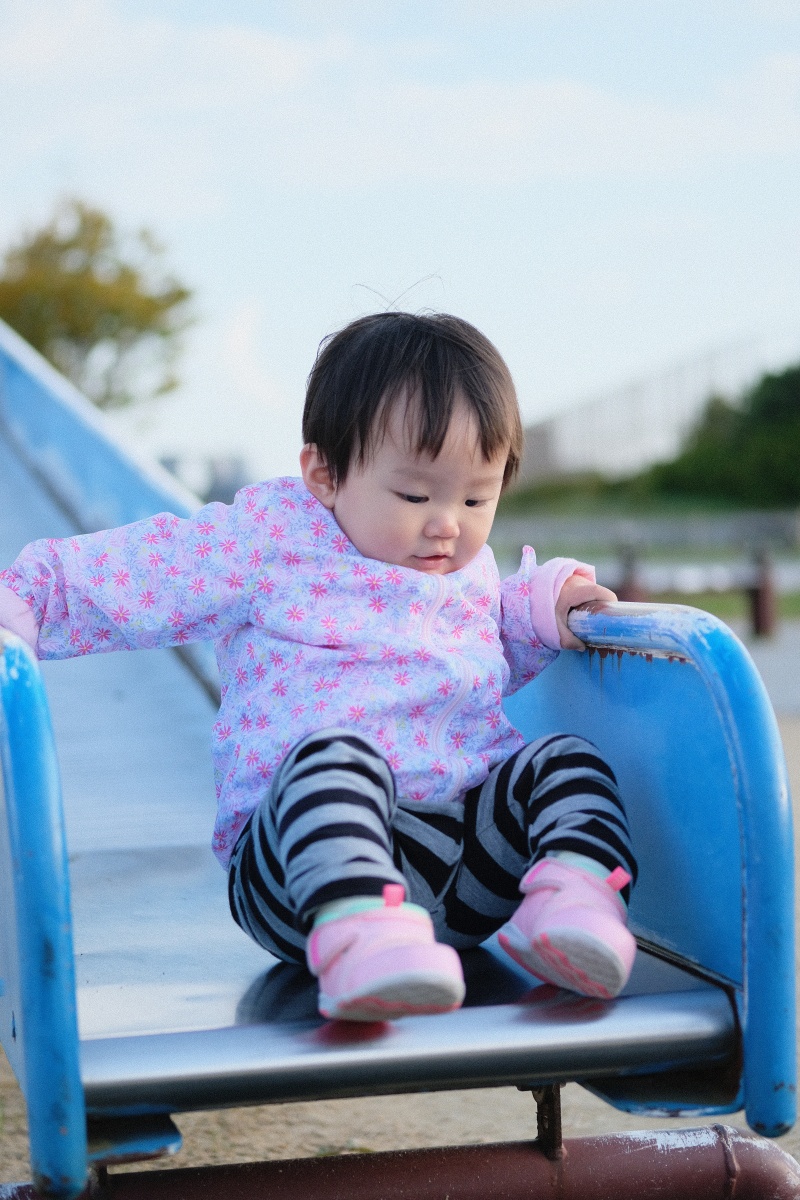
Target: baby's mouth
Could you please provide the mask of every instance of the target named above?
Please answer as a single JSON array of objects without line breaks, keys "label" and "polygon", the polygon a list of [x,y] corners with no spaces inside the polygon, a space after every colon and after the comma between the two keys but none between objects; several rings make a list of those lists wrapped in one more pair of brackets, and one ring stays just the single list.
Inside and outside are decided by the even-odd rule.
[{"label": "baby's mouth", "polygon": [[449,561],[452,556],[450,554],[443,553],[439,554],[416,556],[418,562],[432,566],[436,566]]}]

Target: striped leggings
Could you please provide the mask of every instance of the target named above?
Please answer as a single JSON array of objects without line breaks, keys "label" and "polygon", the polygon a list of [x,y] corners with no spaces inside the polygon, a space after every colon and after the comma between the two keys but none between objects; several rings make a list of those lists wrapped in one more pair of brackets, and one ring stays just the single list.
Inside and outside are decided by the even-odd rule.
[{"label": "striped leggings", "polygon": [[249,935],[278,958],[291,962],[305,962],[305,943],[316,909],[330,901],[353,896],[381,896],[385,883],[403,883],[407,898],[429,910],[438,940],[460,949],[476,946],[506,922],[521,901],[518,882],[534,863],[554,851],[571,851],[588,856],[611,870],[620,865],[635,879],[636,871],[625,815],[614,775],[592,744],[576,736],[554,735],[536,740],[493,769],[483,784],[465,793],[463,807],[451,804],[397,804],[392,772],[377,746],[346,729],[330,729],[306,737],[290,751],[273,780],[270,791],[245,827],[237,843],[229,866],[229,898],[234,919]]}]

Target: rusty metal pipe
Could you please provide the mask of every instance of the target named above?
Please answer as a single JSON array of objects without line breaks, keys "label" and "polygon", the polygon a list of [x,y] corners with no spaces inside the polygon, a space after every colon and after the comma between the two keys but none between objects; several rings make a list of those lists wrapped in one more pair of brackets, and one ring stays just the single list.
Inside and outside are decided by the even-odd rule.
[{"label": "rusty metal pipe", "polygon": [[[756,1135],[720,1125],[686,1130],[636,1132],[564,1141],[562,1158],[549,1160],[533,1142],[435,1149],[109,1175],[94,1181],[88,1200],[260,1200],[464,1200],[747,1200],[798,1200],[800,1196],[800,1165],[776,1145]],[[35,1194],[28,1185],[3,1190],[3,1200],[35,1200]]]},{"label": "rusty metal pipe", "polygon": [[[105,1175],[94,1180],[85,1200],[337,1200],[341,1197],[351,1200],[798,1200],[800,1196],[800,1165],[775,1144],[748,1132],[718,1125],[698,1129],[636,1132],[564,1141],[562,1158],[548,1159],[535,1142],[435,1149]],[[28,1184],[3,1188],[3,1200],[36,1200],[37,1195]]]}]

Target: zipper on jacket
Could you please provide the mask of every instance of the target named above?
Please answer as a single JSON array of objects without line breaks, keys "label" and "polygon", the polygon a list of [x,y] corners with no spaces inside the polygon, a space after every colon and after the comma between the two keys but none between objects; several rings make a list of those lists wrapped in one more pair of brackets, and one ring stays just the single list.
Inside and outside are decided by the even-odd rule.
[{"label": "zipper on jacket", "polygon": [[[454,711],[464,702],[472,684],[472,668],[461,655],[453,655],[457,661],[461,679],[452,697],[444,706],[431,728],[430,737],[431,750],[443,759],[446,753],[446,749],[443,744],[443,735],[447,724]],[[446,589],[442,576],[435,576],[437,587],[437,595],[424,620],[422,629],[425,640],[429,640],[433,620],[441,609]],[[465,771],[464,764],[460,759],[456,759],[452,768],[454,779],[453,797],[461,793]]]}]

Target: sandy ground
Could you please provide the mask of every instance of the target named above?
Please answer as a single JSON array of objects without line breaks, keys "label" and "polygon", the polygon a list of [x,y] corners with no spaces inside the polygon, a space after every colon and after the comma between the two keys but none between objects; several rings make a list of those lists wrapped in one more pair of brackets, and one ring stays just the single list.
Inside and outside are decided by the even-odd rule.
[{"label": "sandy ground", "polygon": [[[179,1155],[153,1166],[184,1166],[298,1157],[362,1150],[379,1150],[525,1139],[535,1136],[536,1114],[533,1098],[514,1089],[497,1089],[267,1106],[178,1116],[176,1120],[185,1141]],[[4,1057],[0,1065],[0,1184],[29,1178],[24,1103]],[[563,1092],[564,1136],[578,1136],[631,1129],[676,1127],[674,1122],[633,1117],[617,1112],[576,1085],[568,1085]],[[800,828],[800,716],[779,719],[795,801],[795,829]],[[783,1148],[800,1160],[800,1128],[778,1139]],[[727,1123],[744,1126],[743,1114],[723,1118]],[[682,1121],[679,1125],[711,1123],[713,1119]]]}]

